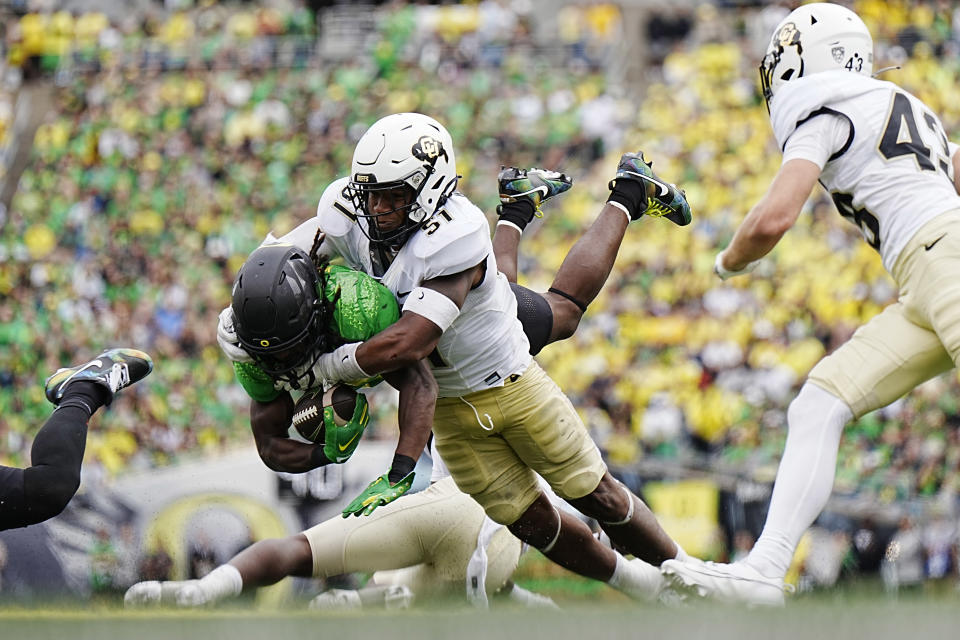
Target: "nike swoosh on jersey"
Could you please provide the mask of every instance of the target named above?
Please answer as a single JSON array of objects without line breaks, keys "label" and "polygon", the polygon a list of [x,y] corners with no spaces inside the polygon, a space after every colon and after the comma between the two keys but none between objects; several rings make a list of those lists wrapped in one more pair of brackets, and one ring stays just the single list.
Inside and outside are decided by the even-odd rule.
[{"label": "nike swoosh on jersey", "polygon": [[924,244],[925,251],[930,251],[938,242],[944,238],[947,234],[945,233],[929,244],[925,245]]},{"label": "nike swoosh on jersey", "polygon": [[404,292],[399,292],[396,294],[398,299],[399,298],[403,298],[409,295],[412,291],[413,290],[409,290]]}]

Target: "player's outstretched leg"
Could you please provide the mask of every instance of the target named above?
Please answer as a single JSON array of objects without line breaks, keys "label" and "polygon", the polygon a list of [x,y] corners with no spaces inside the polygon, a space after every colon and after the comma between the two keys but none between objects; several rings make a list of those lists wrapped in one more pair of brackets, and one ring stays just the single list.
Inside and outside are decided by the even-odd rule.
[{"label": "player's outstretched leg", "polygon": [[787,410],[788,436],[777,475],[764,528],[758,541],[745,560],[730,564],[693,562],[689,563],[668,562],[663,564],[663,573],[677,593],[751,605],[784,605],[784,594],[792,587],[783,581],[801,537],[827,504],[833,486],[839,446],[844,427],[853,417],[852,409],[840,398],[808,380]]},{"label": "player's outstretched leg", "polygon": [[239,595],[244,588],[252,588],[271,585],[288,576],[309,577],[313,574],[313,557],[309,543],[303,533],[285,538],[261,540],[243,550],[231,559],[228,564],[219,566],[201,579],[182,581],[147,581],[136,583],[127,590],[124,597],[124,605],[130,607],[159,606],[197,607],[215,603],[223,599]]},{"label": "player's outstretched leg", "polygon": [[573,335],[583,314],[605,285],[615,261],[629,222],[645,216],[664,217],[681,226],[689,224],[692,218],[690,207],[682,190],[656,176],[641,152],[624,154],[619,161],[614,179],[609,184],[611,192],[606,204],[594,222],[568,252],[548,292],[544,294],[553,312],[553,326],[549,342],[565,339]]},{"label": "player's outstretched leg", "polygon": [[61,513],[79,487],[81,465],[85,448],[88,420],[97,409],[111,402],[116,391],[145,377],[153,367],[146,353],[131,349],[113,349],[84,364],[68,369],[61,369],[46,381],[46,396],[57,408],[35,437],[31,451],[32,466],[25,469],[0,467],[0,501],[4,505],[0,512],[0,530],[21,527],[42,522]]},{"label": "player's outstretched leg", "polygon": [[498,185],[501,203],[497,209],[499,219],[494,233],[493,244],[499,271],[504,274],[511,283],[516,283],[518,267],[518,251],[521,234],[534,217],[542,217],[543,213],[541,206],[548,199],[567,191],[572,185],[572,179],[564,174],[539,168],[524,169],[513,167],[503,167],[498,176]]},{"label": "player's outstretched leg", "polygon": [[538,550],[555,563],[582,576],[605,582],[614,588],[637,600],[651,601],[657,598],[663,585],[663,579],[659,569],[639,559],[627,560],[620,554],[599,542],[585,523],[572,515],[554,507],[547,496],[541,493],[533,504],[513,523],[508,526],[509,530],[520,539]]}]

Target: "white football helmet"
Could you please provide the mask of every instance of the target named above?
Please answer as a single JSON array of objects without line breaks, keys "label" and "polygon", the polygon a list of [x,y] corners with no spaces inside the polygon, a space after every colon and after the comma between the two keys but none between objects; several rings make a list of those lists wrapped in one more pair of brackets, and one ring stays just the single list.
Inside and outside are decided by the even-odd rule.
[{"label": "white football helmet", "polygon": [[[418,113],[400,113],[384,117],[373,124],[358,142],[353,158],[351,179],[347,189],[359,216],[367,218],[367,225],[361,227],[374,243],[382,243],[395,249],[400,247],[417,227],[436,213],[456,188],[458,178],[451,136],[441,124],[432,118]],[[402,205],[385,212],[371,213],[370,200],[375,193],[399,188],[409,188],[409,196]],[[407,208],[406,222],[398,228],[384,233],[380,232],[375,218],[393,213],[401,208]]]},{"label": "white football helmet", "polygon": [[762,90],[768,105],[774,94],[785,82],[829,70],[846,70],[870,76],[873,69],[873,43],[868,28],[856,13],[842,6],[830,3],[812,3],[800,7],[791,12],[775,29],[760,68]]}]

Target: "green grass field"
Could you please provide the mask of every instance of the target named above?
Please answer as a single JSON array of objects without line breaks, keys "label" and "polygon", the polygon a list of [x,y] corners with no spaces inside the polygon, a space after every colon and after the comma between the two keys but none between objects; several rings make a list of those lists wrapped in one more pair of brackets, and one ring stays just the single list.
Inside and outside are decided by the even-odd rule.
[{"label": "green grass field", "polygon": [[460,607],[438,609],[419,607],[406,611],[332,614],[300,611],[265,613],[240,610],[133,612],[107,607],[82,611],[25,610],[6,609],[0,612],[0,637],[27,640],[71,638],[76,640],[202,638],[206,640],[239,640],[273,638],[335,638],[364,639],[485,638],[560,639],[651,638],[715,639],[764,638],[956,638],[960,627],[960,610],[955,599],[913,599],[891,602],[884,599],[823,596],[797,600],[781,611],[753,611],[707,604],[675,609],[656,606],[631,606],[583,600],[561,612],[527,611],[510,608],[480,612]]},{"label": "green grass field", "polygon": [[0,606],[0,640],[161,640],[185,638],[208,640],[278,640],[282,638],[312,638],[328,640],[481,639],[605,640],[611,638],[734,640],[745,638],[822,639],[948,639],[960,637],[960,593],[952,583],[929,584],[925,589],[893,599],[884,594],[877,581],[862,582],[832,590],[790,597],[786,608],[777,610],[751,610],[703,602],[672,608],[661,605],[632,603],[605,585],[571,576],[535,554],[527,554],[515,577],[521,586],[552,596],[562,611],[527,610],[504,604],[483,613],[458,602],[420,602],[403,611],[319,612],[307,610],[303,602],[292,603],[281,609],[254,609],[250,600],[233,601],[213,610],[123,610],[118,597],[83,606],[71,602],[60,607],[35,607]]}]

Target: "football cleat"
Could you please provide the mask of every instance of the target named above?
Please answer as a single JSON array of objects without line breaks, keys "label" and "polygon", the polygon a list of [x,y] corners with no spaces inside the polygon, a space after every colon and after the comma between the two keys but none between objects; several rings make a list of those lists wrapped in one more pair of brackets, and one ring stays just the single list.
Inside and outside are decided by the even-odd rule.
[{"label": "football cleat", "polygon": [[385,608],[389,610],[402,609],[409,609],[415,598],[413,591],[406,585],[389,585],[385,591],[384,596],[384,602]]},{"label": "football cleat", "polygon": [[532,203],[537,216],[542,217],[540,208],[543,203],[550,198],[566,191],[572,186],[573,179],[562,173],[538,168],[522,169],[514,167],[503,167],[498,175],[499,194],[501,203],[506,204],[517,202],[526,199]]},{"label": "football cleat", "polygon": [[186,581],[149,581],[139,582],[131,586],[124,595],[124,606],[128,608],[169,606],[188,607],[198,607],[206,604],[207,599],[203,591],[199,586],[199,580],[188,580]]},{"label": "football cleat", "polygon": [[621,157],[614,180],[608,185],[612,191],[615,181],[623,179],[637,181],[643,186],[646,208],[636,214],[632,219],[636,220],[644,215],[666,218],[680,226],[684,226],[690,223],[692,219],[691,210],[684,191],[673,184],[665,182],[652,171],[652,162],[646,162],[642,151],[637,153],[626,153]]},{"label": "football cleat", "polygon": [[98,384],[110,390],[110,403],[117,392],[143,379],[153,370],[153,363],[149,355],[141,351],[130,348],[116,348],[106,350],[96,358],[84,364],[68,368],[61,368],[45,381],[45,393],[48,400],[55,405],[59,405],[67,386],[72,382],[82,380]]},{"label": "football cleat", "polygon": [[351,610],[363,608],[359,593],[355,590],[337,589],[331,589],[318,595],[311,600],[308,607],[315,610]]},{"label": "football cleat", "polygon": [[696,598],[707,598],[726,603],[747,605],[749,607],[767,606],[780,607],[784,606],[784,592],[793,592],[793,586],[785,584],[781,579],[765,577],[752,567],[742,562],[725,564],[690,559],[686,561],[672,560],[665,561],[660,568],[668,585],[681,599]]}]

